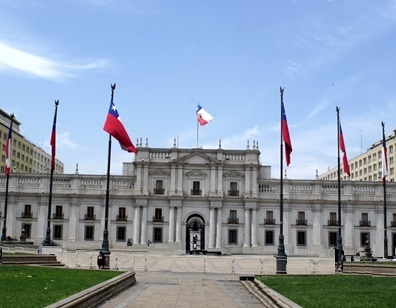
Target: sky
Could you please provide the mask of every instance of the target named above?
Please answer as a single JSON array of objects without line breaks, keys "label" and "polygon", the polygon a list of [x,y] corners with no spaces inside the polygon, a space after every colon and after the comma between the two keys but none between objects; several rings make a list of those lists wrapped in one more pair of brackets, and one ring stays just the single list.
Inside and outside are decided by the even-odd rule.
[{"label": "sky", "polygon": [[[195,148],[218,149],[220,139],[222,148],[243,150],[257,142],[261,153],[261,164],[272,166],[272,178],[280,178],[280,87],[284,88],[284,102],[293,149],[286,176],[291,179],[311,179],[337,165],[337,119],[336,106],[340,108],[340,118],[348,157],[352,158],[364,152],[375,142],[382,138],[381,122],[385,121],[385,135],[391,135],[396,127],[396,0],[203,0],[199,1],[177,0],[0,0],[0,108],[21,122],[21,133],[30,141],[50,153],[50,138],[55,107],[54,100],[59,100],[57,123],[57,158],[63,162],[65,173],[75,173],[77,163],[80,174],[107,174],[108,134],[102,130],[110,104],[111,84],[115,83],[114,102],[132,141],[142,138],[142,143],[154,148],[171,148],[176,137],[179,148]],[[124,152],[113,138],[111,156],[111,175],[122,174],[122,162],[133,162],[134,154]],[[213,122],[199,128],[199,136],[197,141],[196,107],[198,103],[215,118]]]}]

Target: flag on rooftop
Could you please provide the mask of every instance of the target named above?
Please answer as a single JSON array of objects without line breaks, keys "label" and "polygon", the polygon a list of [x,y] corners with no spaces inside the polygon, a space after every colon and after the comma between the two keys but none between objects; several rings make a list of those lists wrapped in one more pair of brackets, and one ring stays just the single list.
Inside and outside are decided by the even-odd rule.
[{"label": "flag on rooftop", "polygon": [[136,149],[131,140],[121,120],[119,114],[115,105],[112,98],[111,101],[109,110],[103,129],[116,139],[117,139],[120,144],[121,148],[126,151],[136,153]]},{"label": "flag on rooftop", "polygon": [[200,125],[203,126],[207,124],[213,120],[215,118],[211,115],[198,104],[196,112],[197,118],[197,119]]}]

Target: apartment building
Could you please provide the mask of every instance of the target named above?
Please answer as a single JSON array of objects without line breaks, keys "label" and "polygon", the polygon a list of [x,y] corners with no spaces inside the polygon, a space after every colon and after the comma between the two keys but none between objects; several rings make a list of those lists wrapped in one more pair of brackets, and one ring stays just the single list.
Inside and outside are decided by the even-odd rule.
[{"label": "apartment building", "polygon": [[[349,159],[350,171],[350,178],[344,171],[343,165],[340,166],[341,178],[342,180],[363,181],[382,181],[382,139],[373,144],[366,152],[351,159]],[[388,163],[388,169],[387,182],[395,182],[396,152],[395,154],[396,146],[396,130],[394,130],[392,134],[386,137],[386,143]],[[318,176],[319,179],[328,180],[338,180],[338,168],[336,167]]]},{"label": "apartment building", "polygon": [[[20,127],[21,123],[14,117],[13,122],[12,142],[11,149],[11,173],[49,173],[51,160],[51,155],[45,152],[41,147],[37,146],[25,138],[20,131]],[[11,121],[10,115],[0,109],[0,138],[1,160],[0,172],[4,174],[5,166],[5,145]],[[64,165],[60,160],[56,159],[54,173],[58,173],[60,174],[64,172]]]}]

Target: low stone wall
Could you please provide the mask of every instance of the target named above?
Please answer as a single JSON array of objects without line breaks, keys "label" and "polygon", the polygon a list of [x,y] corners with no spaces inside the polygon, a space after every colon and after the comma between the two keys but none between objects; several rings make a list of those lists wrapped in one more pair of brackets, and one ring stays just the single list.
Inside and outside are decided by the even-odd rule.
[{"label": "low stone wall", "polygon": [[[235,274],[238,275],[269,275],[276,274],[276,260],[274,256],[252,255],[219,256],[197,255],[159,255],[135,254],[128,252],[122,252],[112,251],[110,257],[110,269],[119,270],[154,271],[163,271],[186,272]],[[333,258],[306,257],[298,257],[288,256],[287,263],[287,274],[334,274],[335,271]],[[43,253],[55,254],[60,262],[71,268],[97,268],[96,262],[98,251],[87,251],[79,250],[73,251],[63,250],[60,248],[43,248]]]},{"label": "low stone wall", "polygon": [[62,300],[51,305],[47,306],[47,308],[56,308],[77,307],[81,308],[90,307],[94,307],[102,303],[108,299],[116,295],[125,289],[132,286],[136,283],[135,272],[131,271],[128,271],[114,278],[92,287]]},{"label": "low stone wall", "polygon": [[364,274],[368,275],[389,276],[396,276],[396,263],[395,261],[395,265],[376,263],[367,262],[363,262],[359,263],[344,263],[343,268],[343,273],[346,274]]}]

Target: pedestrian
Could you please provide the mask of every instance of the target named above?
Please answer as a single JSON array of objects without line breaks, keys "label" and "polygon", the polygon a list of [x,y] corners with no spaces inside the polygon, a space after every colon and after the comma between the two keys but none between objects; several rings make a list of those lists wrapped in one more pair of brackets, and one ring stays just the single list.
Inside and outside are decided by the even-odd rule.
[{"label": "pedestrian", "polygon": [[103,269],[105,267],[106,263],[106,258],[103,252],[101,251],[100,251],[98,256],[97,259],[97,264],[99,268],[99,269]]}]

